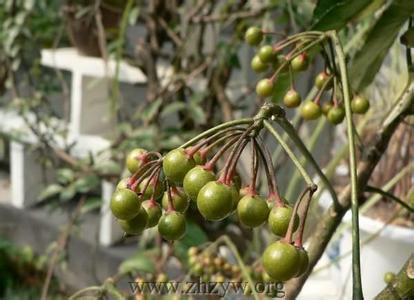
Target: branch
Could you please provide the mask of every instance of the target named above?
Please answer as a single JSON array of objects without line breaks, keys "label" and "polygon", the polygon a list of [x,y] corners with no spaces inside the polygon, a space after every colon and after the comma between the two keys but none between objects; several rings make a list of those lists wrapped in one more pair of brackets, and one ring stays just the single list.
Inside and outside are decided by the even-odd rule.
[{"label": "branch", "polygon": [[414,207],[412,207],[397,197],[393,194],[385,191],[379,188],[368,185],[367,185],[365,189],[368,192],[378,193],[379,194],[396,202],[403,207],[409,211],[409,212],[414,213]]},{"label": "branch", "polygon": [[[299,293],[306,280],[311,273],[314,267],[322,255],[336,229],[340,224],[344,215],[351,205],[351,190],[349,184],[343,191],[339,197],[339,205],[334,205],[330,207],[320,219],[310,240],[308,248],[309,260],[309,268],[305,274],[286,283],[286,289],[287,299],[294,299]],[[397,100],[389,115],[394,117],[392,119],[387,118],[383,125],[379,130],[375,140],[375,144],[367,151],[367,155],[358,164],[358,184],[360,191],[364,190],[372,173],[385,151],[391,138],[398,126],[403,120],[407,113],[412,100],[414,96],[414,82],[409,82],[404,90]]]}]

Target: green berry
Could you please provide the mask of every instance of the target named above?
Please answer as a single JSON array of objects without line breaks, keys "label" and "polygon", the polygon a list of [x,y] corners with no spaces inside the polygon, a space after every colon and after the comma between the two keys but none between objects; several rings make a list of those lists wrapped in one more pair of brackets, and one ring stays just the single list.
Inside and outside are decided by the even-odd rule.
[{"label": "green berry", "polygon": [[189,171],[184,178],[183,183],[183,187],[185,192],[189,197],[192,200],[196,201],[199,192],[202,187],[209,182],[216,180],[214,173],[205,169],[201,166],[196,166]]},{"label": "green berry", "polygon": [[125,162],[128,170],[132,175],[134,173],[146,162],[147,158],[146,156],[147,152],[145,149],[139,148],[137,148],[133,150],[127,155]]},{"label": "green berry", "polygon": [[273,90],[274,86],[273,82],[269,79],[262,79],[257,83],[256,88],[256,93],[261,97],[268,97],[272,95]]},{"label": "green berry", "polygon": [[232,186],[227,185],[220,182],[215,181],[211,181],[203,186],[199,192],[197,198],[197,205],[198,209],[203,217],[208,220],[220,220],[228,216],[228,214],[232,211],[233,205],[233,197]]},{"label": "green berry", "polygon": [[300,105],[301,101],[301,97],[299,93],[295,90],[293,89],[289,89],[291,90],[288,90],[283,99],[283,101],[286,107],[291,108],[297,107]]},{"label": "green berry", "polygon": [[256,73],[260,73],[266,71],[268,68],[267,64],[263,63],[260,58],[257,55],[253,57],[251,61],[251,66],[252,70],[256,72]]},{"label": "green berry", "polygon": [[[163,188],[160,181],[157,182],[155,177],[154,177],[148,185],[143,195],[142,194],[143,199],[148,199],[152,197],[152,196],[156,199],[160,198],[162,196],[163,192]],[[139,192],[143,191],[148,182],[149,178],[144,178],[141,182],[136,190],[138,192]]]},{"label": "green berry", "polygon": [[324,103],[321,108],[323,114],[326,115],[327,115],[330,110],[333,106],[332,103],[326,102],[328,103]]},{"label": "green berry", "polygon": [[299,266],[298,261],[300,260],[299,253],[295,246],[282,241],[278,241],[269,245],[265,250],[262,256],[262,262],[264,269],[274,281],[284,281],[288,280],[292,278],[297,274],[299,270]]},{"label": "green berry", "polygon": [[[292,215],[293,211],[292,207],[288,206],[283,206],[279,207],[275,205],[271,210],[268,217],[268,223],[269,227],[273,234],[282,237],[286,234]],[[294,231],[296,230],[299,224],[299,218],[296,214],[294,225]]]},{"label": "green berry", "polygon": [[335,125],[339,124],[344,120],[345,114],[345,109],[341,106],[335,106],[331,108],[328,113],[327,116],[328,121]]},{"label": "green berry", "polygon": [[237,207],[237,211],[240,222],[245,225],[251,227],[257,227],[264,223],[268,217],[269,211],[266,201],[259,196],[255,195],[247,195],[240,199]]},{"label": "green berry", "polygon": [[158,230],[160,234],[164,239],[172,241],[177,240],[183,237],[186,231],[186,224],[185,217],[181,213],[174,211],[169,211],[164,214],[160,219],[158,225]]},{"label": "green berry", "polygon": [[138,197],[136,193],[128,189],[121,189],[115,191],[112,196],[110,206],[112,212],[117,219],[125,220],[129,220],[135,217],[139,213],[141,206],[141,201],[139,197]]},{"label": "green berry", "polygon": [[263,63],[270,63],[274,58],[274,54],[273,47],[269,45],[265,45],[261,47],[258,52],[258,56]]},{"label": "green berry", "polygon": [[259,44],[262,41],[263,37],[263,33],[261,29],[257,27],[252,27],[248,28],[245,34],[245,41],[250,45],[255,46]]},{"label": "green berry", "polygon": [[[315,86],[320,90],[326,83],[325,90],[329,90],[333,85],[333,80],[329,78],[331,76],[324,71],[323,71],[317,75],[315,79]],[[328,81],[329,79],[329,83]]]},{"label": "green berry", "polygon": [[147,227],[149,228],[153,227],[157,225],[162,214],[162,211],[158,203],[153,200],[147,200],[142,203],[143,210],[144,209],[145,210],[148,216],[148,222]]},{"label": "green berry", "polygon": [[351,107],[352,111],[353,112],[357,114],[365,114],[368,110],[370,106],[368,99],[362,96],[356,96],[352,99],[351,103]]},{"label": "green berry", "polygon": [[163,170],[165,175],[167,179],[178,185],[182,185],[183,180],[187,172],[191,169],[196,165],[194,159],[188,156],[186,152],[182,148],[178,148],[171,151],[164,157],[163,162]]},{"label": "green berry", "polygon": [[309,258],[306,250],[302,248],[301,249],[297,249],[297,250],[299,254],[299,258],[298,265],[299,265],[298,272],[295,277],[298,277],[305,273],[307,271],[309,264]]},{"label": "green berry", "polygon": [[386,272],[384,275],[384,282],[388,285],[394,284],[392,283],[394,282],[396,277],[395,273],[391,272]]},{"label": "green berry", "polygon": [[302,53],[300,54],[291,60],[291,66],[292,70],[296,72],[303,71],[307,69],[309,63],[307,54],[306,53]]},{"label": "green berry", "polygon": [[[181,189],[175,188],[177,187],[172,187],[171,190],[171,196],[173,205],[175,210],[181,213],[184,213],[187,209],[189,205],[189,201],[186,194]],[[162,199],[162,207],[166,210],[168,210],[168,192],[166,191],[163,196]]]},{"label": "green berry", "polygon": [[128,184],[129,178],[124,178],[122,179],[118,182],[118,183],[116,187],[116,190],[124,189],[128,188]]},{"label": "green berry", "polygon": [[321,109],[320,106],[312,101],[308,101],[304,103],[301,108],[301,116],[306,120],[314,120],[320,117],[321,113]]},{"label": "green berry", "polygon": [[141,208],[136,216],[129,220],[118,220],[118,222],[123,230],[128,234],[134,235],[138,235],[142,233],[146,227],[148,223],[148,216],[145,210],[146,209]]}]

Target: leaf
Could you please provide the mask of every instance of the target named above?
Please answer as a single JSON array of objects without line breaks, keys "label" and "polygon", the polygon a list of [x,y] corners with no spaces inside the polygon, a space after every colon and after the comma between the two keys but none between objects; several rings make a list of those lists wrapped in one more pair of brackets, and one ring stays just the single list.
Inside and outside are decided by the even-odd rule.
[{"label": "leaf", "polygon": [[45,189],[44,188],[38,197],[38,200],[42,201],[46,199],[57,195],[61,192],[63,188],[61,185],[57,184],[50,184],[52,185],[48,185]]},{"label": "leaf", "polygon": [[91,191],[97,187],[98,187],[100,183],[100,179],[95,175],[87,175],[76,180],[74,183],[75,188],[77,192],[82,193],[86,193]]},{"label": "leaf", "polygon": [[199,246],[199,245],[207,242],[208,238],[206,234],[199,226],[199,225],[193,222],[187,222],[187,231],[185,236],[180,240],[176,241],[174,250],[176,256],[180,258],[181,261],[185,261],[187,257],[187,252],[190,247],[195,246]]},{"label": "leaf", "polygon": [[60,200],[65,202],[70,200],[73,199],[76,194],[76,188],[74,184],[70,184],[70,185],[66,187],[61,191],[60,196]]},{"label": "leaf", "polygon": [[119,174],[123,171],[122,170],[119,164],[116,162],[112,160],[105,160],[96,164],[94,168],[95,168],[96,171],[102,175],[114,175]]},{"label": "leaf", "polygon": [[357,91],[359,91],[363,89],[371,83],[380,68],[387,53],[397,36],[402,26],[413,13],[414,15],[414,1],[395,0],[384,12],[370,31],[362,47],[355,55],[350,68],[350,78],[352,87]]},{"label": "leaf", "polygon": [[188,106],[190,114],[192,118],[196,124],[201,124],[205,123],[206,119],[205,111],[198,105],[193,102]]},{"label": "leaf", "polygon": [[406,46],[410,48],[414,48],[414,28],[409,28],[400,38],[400,42]]},{"label": "leaf", "polygon": [[144,120],[149,120],[153,118],[157,113],[162,103],[162,98],[159,98],[149,104],[142,112],[140,117]]},{"label": "leaf", "polygon": [[90,197],[92,198],[87,198],[87,199],[81,209],[81,213],[84,214],[89,212],[100,208],[102,203],[102,199],[98,197]]},{"label": "leaf", "polygon": [[176,101],[178,102],[174,102],[170,104],[169,104],[163,108],[161,115],[161,117],[165,117],[170,114],[178,112],[178,111],[186,109],[186,104],[182,102],[180,102]]},{"label": "leaf", "polygon": [[154,273],[155,271],[155,266],[152,260],[146,255],[142,253],[136,253],[136,254],[129,258],[120,264],[119,269],[119,273],[124,274],[135,271],[140,271],[148,273]]},{"label": "leaf", "polygon": [[317,30],[324,31],[338,29],[342,28],[347,22],[355,16],[359,14],[365,7],[371,3],[371,0],[319,0],[315,8],[313,15],[312,26],[312,30]]},{"label": "leaf", "polygon": [[75,175],[74,171],[68,168],[62,168],[57,171],[57,180],[62,184],[67,184],[75,180]]}]

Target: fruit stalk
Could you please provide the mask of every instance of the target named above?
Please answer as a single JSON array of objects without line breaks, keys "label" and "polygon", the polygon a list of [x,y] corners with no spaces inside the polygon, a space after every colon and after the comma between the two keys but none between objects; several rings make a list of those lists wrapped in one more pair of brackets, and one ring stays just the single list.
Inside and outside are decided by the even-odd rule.
[{"label": "fruit stalk", "polygon": [[294,231],[295,217],[297,214],[298,209],[301,202],[304,197],[311,189],[310,187],[307,187],[301,194],[297,201],[295,203],[294,208],[293,206],[292,216],[289,222],[289,225],[284,239],[287,243],[291,244]]},{"label": "fruit stalk", "polygon": [[303,235],[307,217],[310,205],[313,195],[316,190],[317,189],[313,189],[309,188],[308,198],[305,200],[304,205],[305,205],[302,212],[299,217],[300,221],[298,233],[295,243],[296,247],[302,248],[303,246]]}]

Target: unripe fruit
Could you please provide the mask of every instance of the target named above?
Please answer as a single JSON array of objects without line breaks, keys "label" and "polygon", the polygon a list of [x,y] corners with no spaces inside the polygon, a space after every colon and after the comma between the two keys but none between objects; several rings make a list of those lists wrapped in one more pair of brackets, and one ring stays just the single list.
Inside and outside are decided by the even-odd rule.
[{"label": "unripe fruit", "polygon": [[[328,89],[332,88],[333,83],[332,83],[333,81],[328,74],[324,71],[323,71],[316,76],[315,81],[315,86],[320,90],[326,83],[325,90],[330,90]],[[329,79],[329,83],[328,81]]]},{"label": "unripe fruit", "polygon": [[125,220],[129,220],[135,217],[139,213],[141,206],[141,201],[139,197],[138,197],[136,193],[128,189],[121,189],[115,191],[112,196],[110,205],[113,215],[118,219]]},{"label": "unripe fruit", "polygon": [[138,213],[135,217],[129,220],[118,220],[118,222],[123,230],[125,231],[125,233],[133,235],[137,235],[141,234],[146,227],[148,223],[148,216],[145,210],[146,209],[141,208]]},{"label": "unripe fruit", "polygon": [[157,225],[162,214],[162,211],[158,203],[152,200],[147,200],[142,203],[143,210],[144,209],[145,210],[148,216],[148,220],[147,227],[149,228],[153,227]]},{"label": "unripe fruit", "polygon": [[258,52],[258,56],[263,63],[270,63],[274,58],[275,52],[274,54],[272,46],[268,45],[265,45],[261,47]]},{"label": "unripe fruit", "polygon": [[370,106],[369,100],[362,96],[356,96],[352,99],[351,103],[351,107],[352,111],[353,112],[357,114],[365,114],[368,110]]},{"label": "unripe fruit", "polygon": [[186,231],[186,224],[185,217],[181,213],[174,211],[169,211],[164,214],[160,219],[158,225],[158,230],[160,234],[164,239],[172,241],[177,240],[183,237]]},{"label": "unripe fruit", "polygon": [[198,251],[198,248],[193,246],[194,247],[190,247],[187,252],[189,256],[193,256],[197,255]]},{"label": "unripe fruit", "polygon": [[233,184],[231,188],[233,203],[233,205],[232,210],[236,209],[238,205],[239,201],[241,198],[239,194],[239,190],[237,188],[235,184]]},{"label": "unripe fruit", "polygon": [[168,282],[168,277],[165,273],[162,273],[158,274],[157,279],[156,277],[156,282]]},{"label": "unripe fruit", "polygon": [[215,175],[210,171],[206,170],[201,166],[196,166],[189,171],[184,178],[183,183],[183,187],[185,192],[189,197],[192,200],[196,201],[199,192],[202,187],[209,182],[215,180]]},{"label": "unripe fruit", "polygon": [[[275,235],[283,237],[286,234],[293,211],[292,207],[288,206],[284,206],[278,207],[279,206],[274,206],[270,212],[269,215],[268,220],[269,228]],[[298,215],[295,216],[294,227],[294,231],[296,230],[299,224],[299,219]]]},{"label": "unripe fruit", "polygon": [[251,227],[255,227],[259,226],[266,221],[267,217],[268,217],[269,211],[266,201],[259,196],[255,195],[247,195],[240,199],[237,207],[237,211],[240,222],[245,225]]},{"label": "unripe fruit", "polygon": [[262,79],[257,83],[256,88],[256,93],[261,97],[268,97],[272,94],[274,86],[273,82],[269,79]]},{"label": "unripe fruit", "polygon": [[299,259],[298,263],[299,267],[298,272],[295,277],[298,277],[305,273],[307,271],[309,263],[309,258],[306,250],[302,248],[301,249],[297,249],[297,250],[299,254]]},{"label": "unripe fruit", "polygon": [[189,157],[182,148],[178,148],[171,151],[164,157],[163,162],[163,170],[165,175],[167,179],[173,182],[178,185],[181,185],[184,178],[187,172],[195,166],[195,162],[193,158]]},{"label": "unripe fruit", "polygon": [[304,103],[301,108],[301,116],[306,120],[314,120],[320,117],[321,113],[321,109],[320,106],[312,101],[308,101]]},{"label": "unripe fruit", "polygon": [[232,187],[217,181],[211,181],[202,187],[199,193],[197,199],[197,206],[199,211],[204,218],[208,220],[220,220],[226,217],[232,211],[233,205],[233,196]]},{"label": "unripe fruit", "polygon": [[345,116],[345,109],[341,106],[337,106],[331,108],[328,113],[327,116],[328,121],[335,125],[340,124],[343,120]]},{"label": "unripe fruit", "polygon": [[192,268],[191,270],[194,275],[201,276],[203,273],[203,267],[200,263],[196,263]]},{"label": "unripe fruit", "polygon": [[293,89],[289,89],[291,90],[288,90],[283,99],[284,105],[289,108],[292,108],[297,107],[300,105],[301,101],[301,97],[299,93],[295,90]]},{"label": "unripe fruit", "polygon": [[391,285],[395,280],[396,276],[395,273],[391,272],[386,272],[384,275],[384,281],[387,285]]},{"label": "unripe fruit", "polygon": [[[273,66],[273,70],[277,70],[282,64],[286,63],[287,60],[285,56],[283,55],[276,55],[274,59]],[[279,71],[282,73],[286,73],[289,69],[289,64],[287,64]]]},{"label": "unripe fruit", "polygon": [[260,58],[257,55],[253,57],[251,61],[251,66],[252,70],[258,73],[260,73],[266,71],[268,67],[264,62],[262,62]]},{"label": "unripe fruit", "polygon": [[194,162],[195,160],[196,165],[201,165],[205,163],[205,158],[202,157],[200,151],[197,151],[193,156]]},{"label": "unripe fruit", "polygon": [[129,186],[127,185],[129,180],[129,178],[124,178],[122,179],[118,182],[118,183],[116,187],[116,190],[125,189]]},{"label": "unripe fruit", "polygon": [[309,62],[308,63],[308,58],[306,53],[302,53],[300,54],[291,60],[291,67],[293,71],[303,71],[307,69]]},{"label": "unripe fruit", "polygon": [[299,253],[295,246],[282,241],[278,241],[269,245],[265,250],[262,256],[262,263],[265,270],[273,280],[278,281],[284,281],[288,280],[292,278],[298,273],[299,267],[298,261],[300,260]]},{"label": "unripe fruit", "polygon": [[261,29],[257,27],[252,27],[248,28],[245,34],[245,41],[250,45],[255,46],[259,44],[262,40],[263,36],[263,33]]},{"label": "unripe fruit", "polygon": [[324,103],[321,108],[322,113],[325,115],[327,115],[330,109],[334,107],[333,106],[332,103],[326,102],[328,103]]},{"label": "unripe fruit", "polygon": [[[171,189],[171,196],[173,205],[175,210],[181,213],[184,213],[187,209],[189,205],[189,201],[187,197],[184,192],[180,189],[174,187],[172,188]],[[163,196],[162,199],[162,206],[166,211],[168,208],[168,192],[166,191]]]},{"label": "unripe fruit", "polygon": [[[163,188],[161,184],[161,182],[156,182],[156,178],[153,178],[149,184],[148,185],[143,195],[142,194],[143,199],[148,199],[152,196],[156,199],[160,198],[162,196],[163,192]],[[144,189],[149,179],[150,178],[146,178],[141,181],[141,182],[136,190],[138,192],[142,192]],[[155,186],[155,191],[154,189]]]},{"label": "unripe fruit", "polygon": [[125,161],[128,170],[131,174],[135,173],[142,165],[146,160],[145,156],[148,152],[144,149],[140,148],[136,148],[130,152],[129,153],[126,158],[126,163]]}]

